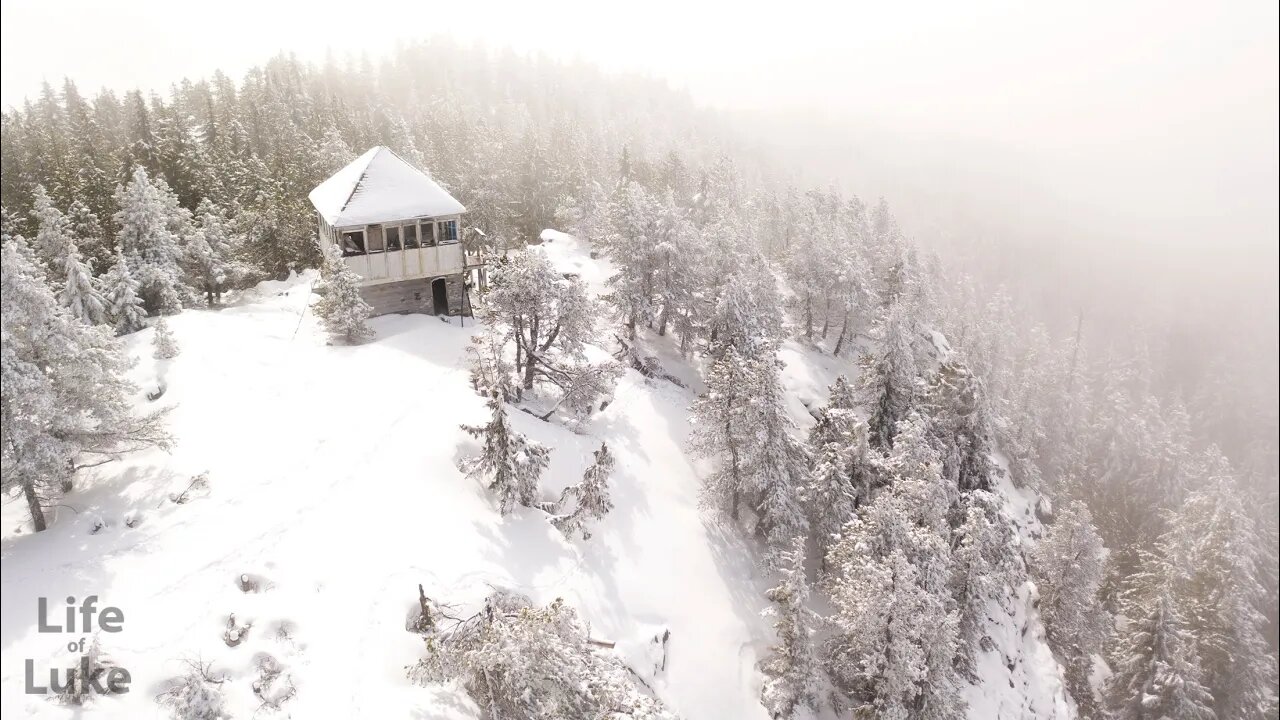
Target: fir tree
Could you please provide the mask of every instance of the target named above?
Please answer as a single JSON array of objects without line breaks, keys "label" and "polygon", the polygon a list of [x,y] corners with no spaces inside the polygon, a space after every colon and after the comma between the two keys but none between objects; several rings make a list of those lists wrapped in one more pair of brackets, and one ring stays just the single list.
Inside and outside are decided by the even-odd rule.
[{"label": "fir tree", "polygon": [[566,487],[562,493],[557,505],[561,510],[571,500],[575,503],[572,511],[566,514],[560,514],[552,518],[552,524],[569,537],[581,530],[583,540],[591,538],[591,534],[587,527],[587,522],[600,522],[614,507],[609,491],[608,483],[614,467],[614,460],[606,444],[602,443],[599,450],[594,451],[592,464],[587,468],[580,483]]},{"label": "fir tree", "polygon": [[531,506],[536,498],[540,476],[549,461],[549,451],[545,446],[530,440],[512,428],[507,415],[505,403],[495,391],[486,403],[492,414],[488,424],[476,426],[461,425],[461,428],[471,436],[483,440],[482,453],[461,462],[461,468],[470,479],[481,483],[497,496],[500,513],[507,516],[517,505]]},{"label": "fir tree", "polygon": [[347,344],[357,344],[372,338],[374,333],[367,323],[373,308],[363,299],[360,290],[360,277],[348,267],[335,246],[330,245],[325,248],[324,282],[320,298],[314,305],[314,310],[322,325],[333,340]]},{"label": "fir tree", "polygon": [[114,265],[102,279],[101,285],[105,304],[105,318],[115,329],[117,335],[129,334],[145,327],[146,314],[141,299],[138,295],[139,283],[132,277],[127,260],[122,252],[117,251]]},{"label": "fir tree", "polygon": [[809,589],[806,579],[804,565],[805,555],[803,538],[796,538],[789,549],[779,554],[780,582],[765,593],[772,605],[763,613],[771,619],[778,641],[761,665],[765,678],[762,688],[762,702],[772,718],[792,718],[799,707],[816,708],[819,668],[813,642],[814,627],[819,619],[808,607]]},{"label": "fir tree", "polygon": [[154,333],[152,342],[153,348],[153,357],[159,360],[167,360],[176,357],[180,351],[177,341],[162,315],[153,326]]},{"label": "fir tree", "polygon": [[106,321],[106,301],[93,280],[90,269],[83,260],[73,241],[68,247],[64,265],[64,274],[65,280],[58,300],[67,308],[73,317],[83,323],[97,325]]}]

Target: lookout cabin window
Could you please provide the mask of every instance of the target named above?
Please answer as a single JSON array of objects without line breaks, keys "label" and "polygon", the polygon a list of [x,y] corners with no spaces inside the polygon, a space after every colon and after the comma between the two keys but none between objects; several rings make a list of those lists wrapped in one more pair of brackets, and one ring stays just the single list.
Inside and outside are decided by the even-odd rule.
[{"label": "lookout cabin window", "polygon": [[404,248],[407,249],[415,249],[419,247],[418,236],[418,226],[415,224],[409,224],[402,227]]},{"label": "lookout cabin window", "polygon": [[393,226],[385,229],[386,250],[390,251],[399,251],[401,248],[400,228]]},{"label": "lookout cabin window", "polygon": [[347,231],[341,233],[341,249],[343,257],[366,255],[365,236],[364,231]]},{"label": "lookout cabin window", "polygon": [[421,243],[423,247],[427,247],[436,245],[435,227],[435,223],[429,219],[421,220],[420,226],[421,232]]},{"label": "lookout cabin window", "polygon": [[457,228],[457,220],[449,220],[447,221],[442,221],[438,223],[438,235],[440,244],[454,243],[458,241]]},{"label": "lookout cabin window", "polygon": [[367,227],[368,235],[368,248],[370,253],[380,253],[384,251],[385,247],[383,233],[383,229],[381,225],[371,225]]}]

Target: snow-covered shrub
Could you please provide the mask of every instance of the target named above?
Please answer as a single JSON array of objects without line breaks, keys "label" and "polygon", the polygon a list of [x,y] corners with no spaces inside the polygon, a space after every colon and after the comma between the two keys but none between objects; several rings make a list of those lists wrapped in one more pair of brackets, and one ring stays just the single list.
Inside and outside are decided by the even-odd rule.
[{"label": "snow-covered shrub", "polygon": [[602,443],[600,449],[593,452],[594,460],[584,473],[583,479],[580,483],[564,488],[556,508],[562,512],[565,505],[571,500],[575,503],[572,511],[554,516],[551,520],[552,524],[567,536],[571,536],[580,531],[584,540],[590,538],[591,534],[585,525],[590,521],[599,521],[613,509],[613,503],[609,493],[608,481],[614,466],[614,461],[606,444]]},{"label": "snow-covered shrub", "polygon": [[155,323],[152,343],[153,347],[153,357],[160,360],[172,359],[178,355],[180,351],[178,344],[164,317],[160,316]]},{"label": "snow-covered shrub", "polygon": [[322,269],[323,286],[320,299],[313,305],[315,313],[333,340],[347,344],[358,344],[373,337],[373,332],[366,322],[373,310],[360,294],[360,277],[348,267],[335,246],[329,245],[324,249],[324,263]]},{"label": "snow-covered shrub", "polygon": [[188,661],[188,673],[174,680],[170,687],[157,697],[157,702],[166,709],[174,720],[219,720],[226,717],[224,692],[223,688],[226,678],[213,672],[212,665],[196,661]]},{"label": "snow-covered shrub", "polygon": [[501,589],[488,596],[481,611],[426,636],[426,657],[407,669],[410,679],[423,685],[458,680],[491,720],[561,720],[565,718],[608,718],[612,720],[669,720],[676,717],[658,700],[638,688],[632,672],[616,656],[590,641],[588,629],[573,610],[559,598],[546,607],[535,607],[529,598]]},{"label": "snow-covered shrub", "polygon": [[462,429],[470,435],[483,441],[482,454],[462,460],[459,467],[471,479],[480,482],[497,496],[501,515],[509,514],[516,505],[531,506],[536,498],[539,478],[549,461],[549,451],[545,446],[530,440],[512,428],[506,412],[506,404],[495,390],[486,403],[491,411],[491,422],[478,426],[461,425]]}]

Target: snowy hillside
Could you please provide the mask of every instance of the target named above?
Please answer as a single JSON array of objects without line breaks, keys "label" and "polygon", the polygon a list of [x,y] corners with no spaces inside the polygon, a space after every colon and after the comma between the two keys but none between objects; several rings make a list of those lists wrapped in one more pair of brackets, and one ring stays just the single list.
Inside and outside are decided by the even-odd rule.
[{"label": "snowy hillside", "polygon": [[[170,362],[151,359],[151,329],[128,336],[140,406],[173,406],[169,424],[177,441],[172,453],[149,452],[94,469],[57,509],[48,532],[31,534],[21,502],[7,498],[3,518],[3,705],[36,717],[151,717],[161,714],[154,698],[194,660],[223,674],[232,717],[250,717],[273,698],[288,717],[475,718],[481,714],[459,688],[422,688],[407,681],[404,670],[422,655],[422,639],[404,629],[419,589],[444,603],[475,604],[497,586],[517,589],[542,604],[561,596],[590,623],[592,638],[615,644],[618,655],[678,714],[689,719],[765,718],[756,664],[773,637],[761,613],[768,582],[738,535],[698,509],[699,465],[687,457],[688,409],[697,388],[697,371],[657,344],[653,349],[691,389],[626,371],[611,403],[578,434],[520,412],[510,414],[518,429],[553,449],[541,492],[548,498],[579,477],[603,439],[618,459],[612,483],[616,508],[587,541],[568,542],[535,510],[525,508],[503,520],[482,488],[464,478],[455,463],[477,446],[458,426],[485,419],[483,403],[468,384],[466,351],[472,323],[418,315],[378,317],[375,341],[358,347],[328,347],[306,308],[312,299],[310,275],[260,286],[223,311],[187,311],[169,320],[182,353]],[[37,598],[48,597],[55,612],[87,589],[124,613],[123,632],[100,635],[102,650],[133,676],[132,691],[75,710],[23,692],[24,659],[40,668],[71,664],[66,645],[82,635],[37,632]],[[992,649],[981,666],[983,682],[967,693],[972,718],[1068,718],[1059,675],[1024,591],[1010,603],[1012,615],[993,608]],[[829,382],[851,367],[790,343],[782,353],[793,418],[808,424],[806,404],[820,401]],[[559,267],[596,285],[609,272],[567,236],[552,234],[544,247]],[[1026,514],[1027,499],[1008,497],[1008,512]],[[248,629],[233,647],[225,638],[229,625]]]}]

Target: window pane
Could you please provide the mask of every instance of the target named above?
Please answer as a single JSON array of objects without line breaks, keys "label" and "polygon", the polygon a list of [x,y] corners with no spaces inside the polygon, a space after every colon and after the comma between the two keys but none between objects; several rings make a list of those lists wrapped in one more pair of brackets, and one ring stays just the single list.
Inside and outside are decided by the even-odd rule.
[{"label": "window pane", "polygon": [[434,222],[428,220],[422,222],[420,227],[422,232],[421,239],[423,246],[432,246],[436,244],[434,228],[435,226]]},{"label": "window pane", "polygon": [[355,231],[341,233],[341,248],[343,257],[363,255],[366,253],[364,231]]},{"label": "window pane", "polygon": [[400,227],[388,227],[385,232],[386,248],[389,251],[397,251],[401,249],[400,242]]},{"label": "window pane", "polygon": [[372,225],[368,227],[368,248],[370,253],[376,253],[383,252],[385,248],[383,238],[382,227],[379,225]]},{"label": "window pane", "polygon": [[403,234],[404,247],[407,249],[413,249],[419,247],[417,231],[418,228],[416,224],[414,225],[407,225],[402,228]]},{"label": "window pane", "polygon": [[449,221],[443,221],[439,223],[439,241],[441,244],[457,242],[457,226],[456,221],[451,220]]}]

